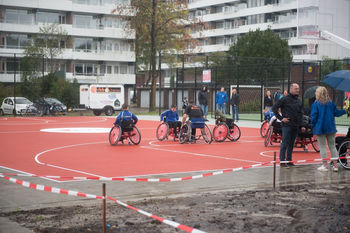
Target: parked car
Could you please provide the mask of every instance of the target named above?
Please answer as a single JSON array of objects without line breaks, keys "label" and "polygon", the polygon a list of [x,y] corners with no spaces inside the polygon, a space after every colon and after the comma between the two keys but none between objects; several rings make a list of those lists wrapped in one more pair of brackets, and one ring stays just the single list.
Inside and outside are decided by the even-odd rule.
[{"label": "parked car", "polygon": [[3,100],[0,110],[0,115],[9,114],[17,114],[24,115],[30,113],[31,113],[35,114],[37,111],[38,110],[34,107],[32,102],[26,98],[24,97],[8,97]]},{"label": "parked car", "polygon": [[61,114],[66,115],[67,111],[67,107],[61,102],[55,98],[50,98],[42,97],[35,101],[34,102],[34,106],[37,108],[40,115],[52,115]]}]

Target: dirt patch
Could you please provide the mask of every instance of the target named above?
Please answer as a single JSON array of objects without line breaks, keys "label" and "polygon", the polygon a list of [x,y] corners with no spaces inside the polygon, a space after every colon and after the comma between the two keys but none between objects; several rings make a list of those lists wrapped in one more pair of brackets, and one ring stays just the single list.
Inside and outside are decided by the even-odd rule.
[{"label": "dirt patch", "polygon": [[[337,184],[333,186],[325,185],[320,186],[306,185],[285,187],[275,191],[268,190],[204,193],[188,197],[145,200],[127,203],[135,207],[164,218],[208,232],[222,233],[235,232],[350,232],[350,184]],[[48,208],[25,211],[18,211],[0,214],[4,217],[7,217],[25,227],[41,233],[79,233],[94,232],[98,233],[102,232],[101,217],[101,205],[80,206]],[[109,201],[107,201],[107,232],[131,233],[150,232],[178,232],[174,228]]]}]

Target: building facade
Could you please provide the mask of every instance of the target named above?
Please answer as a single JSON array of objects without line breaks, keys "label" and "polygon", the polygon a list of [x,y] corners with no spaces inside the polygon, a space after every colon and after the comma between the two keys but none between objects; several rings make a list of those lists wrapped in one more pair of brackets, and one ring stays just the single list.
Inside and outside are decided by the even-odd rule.
[{"label": "building facade", "polygon": [[[48,24],[57,23],[60,27],[66,31],[71,38],[70,42],[66,44],[62,44],[63,52],[56,60],[56,70],[60,70],[64,72],[68,80],[77,79],[79,83],[87,84],[92,83],[135,85],[135,71],[134,32],[125,30],[126,22],[111,12],[117,5],[126,4],[130,4],[129,0],[8,0],[0,0],[0,82],[13,82],[15,71],[19,71],[21,67],[16,66],[13,59],[14,53],[18,57],[24,56],[24,48],[31,43],[31,39],[33,35],[38,34],[40,28]],[[45,62],[44,69],[45,74],[49,71],[48,62]],[[17,81],[20,81],[20,75],[17,76]]]},{"label": "building facade", "polygon": [[208,53],[218,51],[228,51],[230,45],[234,44],[238,37],[256,29],[265,30],[270,27],[275,32],[279,34],[282,39],[288,40],[289,47],[295,61],[302,60],[321,60],[325,56],[334,59],[341,59],[346,57],[350,58],[350,49],[345,49],[340,45],[328,40],[319,40],[319,31],[326,30],[348,41],[350,40],[350,1],[346,0],[219,0],[215,1],[209,0],[189,0],[190,17],[199,19],[207,25],[201,31],[193,34],[200,42],[199,50],[203,53]]}]

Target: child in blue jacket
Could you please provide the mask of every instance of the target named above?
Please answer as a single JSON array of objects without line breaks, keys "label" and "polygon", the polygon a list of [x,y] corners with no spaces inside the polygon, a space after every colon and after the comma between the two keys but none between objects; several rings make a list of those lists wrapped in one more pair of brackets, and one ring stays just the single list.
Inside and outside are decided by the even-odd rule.
[{"label": "child in blue jacket", "polygon": [[162,113],[160,117],[160,121],[163,121],[165,117],[165,121],[169,126],[169,128],[173,128],[175,137],[176,139],[179,131],[180,131],[181,123],[179,120],[179,117],[176,109],[176,105],[172,105],[170,110],[165,111]]},{"label": "child in blue jacket", "polygon": [[129,107],[127,104],[123,104],[122,107],[122,111],[117,117],[114,123],[114,125],[118,125],[122,128],[122,132],[124,132],[126,128],[130,128],[131,123],[132,124],[136,125],[137,121],[138,123],[138,118],[134,114],[129,111]]}]

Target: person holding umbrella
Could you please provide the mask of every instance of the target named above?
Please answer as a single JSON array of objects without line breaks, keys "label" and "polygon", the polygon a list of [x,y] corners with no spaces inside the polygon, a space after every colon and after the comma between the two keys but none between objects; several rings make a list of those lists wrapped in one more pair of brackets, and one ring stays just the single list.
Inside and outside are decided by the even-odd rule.
[{"label": "person holding umbrella", "polygon": [[[327,159],[326,138],[327,140],[328,147],[331,153],[332,162],[333,166],[333,171],[336,172],[338,171],[337,162],[338,155],[335,144],[335,134],[337,133],[334,116],[338,117],[343,115],[346,113],[345,110],[338,110],[334,102],[329,98],[328,92],[326,88],[321,86],[317,88],[315,93],[316,97],[316,101],[313,103],[311,111],[311,125],[313,129],[313,134],[317,135],[320,149],[320,154],[322,159]],[[320,171],[328,171],[327,161],[323,160],[323,165],[317,169]]]}]

